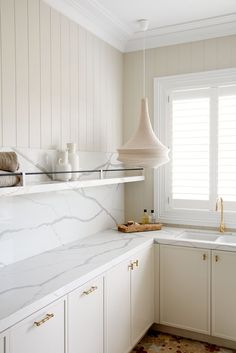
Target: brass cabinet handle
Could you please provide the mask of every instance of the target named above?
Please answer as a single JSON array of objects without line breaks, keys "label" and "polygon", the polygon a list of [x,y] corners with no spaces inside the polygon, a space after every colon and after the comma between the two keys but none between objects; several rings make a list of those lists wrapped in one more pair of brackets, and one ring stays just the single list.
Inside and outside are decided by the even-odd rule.
[{"label": "brass cabinet handle", "polygon": [[206,253],[205,255],[204,253],[202,256],[203,261],[206,261],[207,257]]},{"label": "brass cabinet handle", "polygon": [[218,262],[219,260],[219,256],[217,255],[215,255],[215,262]]},{"label": "brass cabinet handle", "polygon": [[97,286],[93,286],[88,290],[83,292],[83,295],[88,295],[97,290],[99,288]]},{"label": "brass cabinet handle", "polygon": [[128,267],[130,270],[134,270],[135,265],[137,268],[139,265],[139,260],[134,260],[136,261],[132,261]]},{"label": "brass cabinet handle", "polygon": [[39,321],[35,321],[34,324],[34,326],[38,326],[36,327],[40,326],[54,317],[56,316],[52,313],[50,314],[46,314],[46,315],[43,319]]},{"label": "brass cabinet handle", "polygon": [[132,262],[128,267],[129,270],[133,270],[134,268],[134,264]]}]

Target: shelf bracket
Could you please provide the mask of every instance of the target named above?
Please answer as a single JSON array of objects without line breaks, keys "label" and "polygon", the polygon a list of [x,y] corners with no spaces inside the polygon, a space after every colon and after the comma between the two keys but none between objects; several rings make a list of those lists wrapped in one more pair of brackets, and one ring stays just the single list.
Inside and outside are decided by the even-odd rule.
[{"label": "shelf bracket", "polygon": [[27,173],[23,172],[21,174],[21,181],[20,182],[21,186],[26,186],[26,174]]}]

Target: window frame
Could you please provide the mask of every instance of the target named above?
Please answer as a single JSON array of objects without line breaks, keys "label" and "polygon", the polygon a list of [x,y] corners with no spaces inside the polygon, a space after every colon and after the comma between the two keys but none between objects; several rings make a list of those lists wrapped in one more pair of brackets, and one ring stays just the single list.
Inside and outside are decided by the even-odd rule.
[{"label": "window frame", "polygon": [[[214,87],[233,84],[236,84],[236,68],[216,70],[195,73],[183,74],[174,76],[154,77],[154,130],[162,142],[168,146],[169,140],[169,134],[171,134],[171,122],[168,118],[171,113],[171,105],[169,101],[170,92],[174,90],[181,90],[201,88]],[[216,196],[210,194],[210,210],[184,209],[173,209],[168,201],[168,190],[170,190],[169,178],[166,177],[170,174],[171,163],[169,163],[154,171],[154,206],[157,211],[158,216],[161,222],[171,224],[216,227],[219,225],[219,219],[220,215],[215,210]],[[216,139],[217,125],[214,121],[214,127],[211,118],[210,127],[212,132],[215,126],[215,135],[210,133],[210,158],[214,159],[210,164],[214,167],[210,169],[210,182],[214,181],[214,178],[211,178],[211,174],[217,170],[217,154],[212,149],[213,144],[211,142],[212,138]],[[225,223],[228,228],[236,228],[236,211],[225,211]],[[211,187],[216,189],[216,185],[211,185]]]}]

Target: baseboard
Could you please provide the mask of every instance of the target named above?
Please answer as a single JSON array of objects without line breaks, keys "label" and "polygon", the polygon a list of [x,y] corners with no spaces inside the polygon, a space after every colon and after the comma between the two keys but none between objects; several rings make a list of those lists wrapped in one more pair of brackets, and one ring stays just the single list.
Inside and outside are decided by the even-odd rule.
[{"label": "baseboard", "polygon": [[186,330],[172,327],[164,325],[154,323],[152,326],[152,329],[165,333],[167,333],[195,340],[206,342],[212,344],[218,345],[218,346],[232,349],[236,350],[236,342],[224,339],[211,336]]},{"label": "baseboard", "polygon": [[151,327],[154,327],[152,326],[156,324],[149,324],[146,328],[142,333],[138,339],[134,342],[133,342],[132,346],[133,346],[131,350],[128,352],[126,353],[129,353],[133,351],[133,350],[136,346],[142,339],[146,334]]}]

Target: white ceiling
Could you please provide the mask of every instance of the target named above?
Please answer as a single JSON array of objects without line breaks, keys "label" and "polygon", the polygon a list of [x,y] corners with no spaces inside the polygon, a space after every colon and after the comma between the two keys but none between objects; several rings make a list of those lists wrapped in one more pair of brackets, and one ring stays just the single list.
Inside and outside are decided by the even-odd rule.
[{"label": "white ceiling", "polygon": [[144,18],[149,19],[150,23],[149,28],[153,29],[161,27],[179,24],[187,22],[205,19],[230,14],[236,12],[236,0],[97,0],[97,2],[106,9],[110,11],[112,15],[120,20],[134,32],[138,30],[137,24],[137,20]]},{"label": "white ceiling", "polygon": [[146,46],[149,48],[205,39],[223,36],[227,35],[236,34],[236,0],[44,0],[58,10],[71,18],[98,36],[123,52],[139,50],[143,45],[143,33],[140,32],[137,22],[138,19],[145,18],[149,20],[149,28],[146,34]]}]

